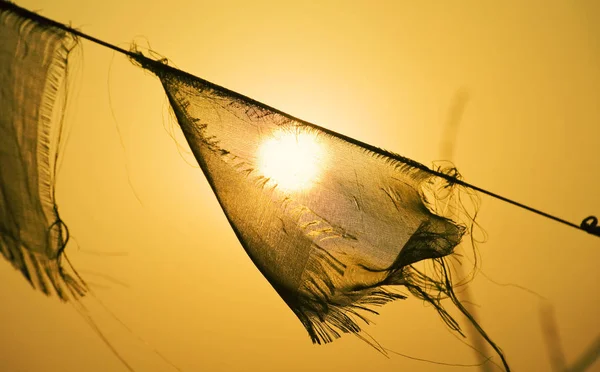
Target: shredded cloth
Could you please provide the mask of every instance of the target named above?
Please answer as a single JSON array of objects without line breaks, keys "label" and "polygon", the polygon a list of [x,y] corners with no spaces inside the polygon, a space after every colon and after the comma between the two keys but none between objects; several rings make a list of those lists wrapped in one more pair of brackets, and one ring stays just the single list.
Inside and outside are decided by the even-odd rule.
[{"label": "shredded cloth", "polygon": [[67,56],[77,41],[72,35],[60,29],[44,26],[0,8],[0,161],[0,252],[36,288],[47,294],[56,293],[62,300],[83,295],[84,283],[61,266],[61,257],[69,235],[59,216],[54,195],[55,171],[60,140],[62,106],[64,99],[64,85],[67,69]]},{"label": "shredded cloth", "polygon": [[[436,190],[441,189],[446,194],[452,194],[454,186],[430,174],[423,165],[295,118],[229,90],[140,56],[134,60],[160,78],[176,117],[195,156],[239,240],[254,263],[301,321],[315,343],[327,343],[346,333],[353,333],[369,342],[360,332],[359,320],[368,321],[364,314],[376,313],[373,307],[406,297],[393,289],[403,287],[419,298],[432,304],[449,327],[460,332],[459,324],[445,311],[440,300],[454,295],[445,260],[465,234],[465,226],[436,213],[441,199]],[[427,276],[412,265],[422,260],[433,260],[436,269]]]}]

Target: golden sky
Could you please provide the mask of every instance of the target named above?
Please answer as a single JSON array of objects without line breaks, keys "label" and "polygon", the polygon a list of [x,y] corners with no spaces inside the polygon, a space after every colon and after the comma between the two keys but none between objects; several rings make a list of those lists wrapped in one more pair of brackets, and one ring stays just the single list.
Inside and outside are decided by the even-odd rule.
[{"label": "golden sky", "polygon": [[[168,2],[129,1],[23,0],[17,4],[126,48],[132,40],[167,57],[180,68],[313,123],[425,163],[439,160],[439,146],[450,106],[459,90],[470,96],[461,121],[454,160],[467,181],[577,223],[590,214],[600,214],[598,163],[600,156],[600,7],[596,1],[199,1],[172,0]],[[86,303],[117,349],[141,371],[165,371],[149,343],[185,371],[431,371],[458,370],[397,357],[387,359],[356,338],[348,335],[328,346],[313,346],[304,328],[246,256],[169,113],[165,95],[157,79],[111,51],[84,41],[73,59],[73,84],[67,122],[70,131],[57,184],[58,208],[74,239],[66,250],[80,274],[90,282],[99,300],[134,332],[127,332],[92,299]],[[599,239],[483,196],[479,222],[488,234],[488,242],[479,246],[482,271],[496,282],[519,284],[549,299],[554,305],[566,357],[571,362],[600,334]],[[74,308],[34,291],[8,263],[0,264],[0,364],[2,371],[118,371],[125,370]],[[471,287],[482,325],[501,347],[515,371],[550,370],[540,325],[538,299],[522,290],[498,285],[479,275]],[[434,310],[413,298],[387,305],[368,332],[388,348],[420,358],[453,363],[473,363],[473,353],[447,330]]]}]

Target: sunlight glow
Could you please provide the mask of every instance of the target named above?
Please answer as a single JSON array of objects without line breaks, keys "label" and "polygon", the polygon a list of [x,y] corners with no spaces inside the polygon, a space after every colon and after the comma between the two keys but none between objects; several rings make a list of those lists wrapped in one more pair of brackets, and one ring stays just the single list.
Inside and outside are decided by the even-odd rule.
[{"label": "sunlight glow", "polygon": [[323,149],[316,135],[307,131],[301,131],[279,130],[273,134],[273,137],[268,139],[262,144],[259,150],[258,164],[260,172],[266,177],[270,178],[277,186],[285,191],[296,191],[308,189],[317,179],[322,169]]}]

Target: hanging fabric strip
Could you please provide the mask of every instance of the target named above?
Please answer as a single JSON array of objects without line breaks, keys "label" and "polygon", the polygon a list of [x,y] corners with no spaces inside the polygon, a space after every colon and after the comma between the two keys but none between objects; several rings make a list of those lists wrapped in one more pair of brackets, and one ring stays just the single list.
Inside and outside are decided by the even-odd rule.
[{"label": "hanging fabric strip", "polygon": [[62,110],[66,96],[65,84],[67,72],[67,60],[69,53],[76,44],[76,39],[64,30],[41,24],[23,17],[7,9],[0,8],[0,32],[2,39],[0,46],[0,248],[4,257],[36,288],[48,295],[54,293],[63,300],[84,295],[84,285],[74,273],[69,273],[61,264],[62,253],[68,238],[66,227],[60,218],[54,195],[55,174],[61,130]]}]

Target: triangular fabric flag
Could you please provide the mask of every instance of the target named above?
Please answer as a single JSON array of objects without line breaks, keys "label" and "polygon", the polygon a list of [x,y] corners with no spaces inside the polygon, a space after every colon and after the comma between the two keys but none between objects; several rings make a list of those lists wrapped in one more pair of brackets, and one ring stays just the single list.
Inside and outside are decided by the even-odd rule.
[{"label": "triangular fabric flag", "polygon": [[76,44],[75,37],[61,29],[45,25],[23,17],[7,9],[0,8],[0,32],[2,40],[0,47],[0,249],[5,258],[36,288],[47,294],[55,293],[63,300],[81,296],[85,291],[85,286],[74,273],[68,273],[66,268],[61,265],[62,254],[68,238],[68,232],[58,213],[54,195],[55,177],[62,126],[62,116],[66,93],[67,57]]},{"label": "triangular fabric flag", "polygon": [[[406,288],[414,295],[432,304],[451,328],[460,331],[458,324],[444,309],[440,300],[454,293],[444,257],[450,255],[465,233],[465,226],[443,216],[438,204],[444,204],[441,195],[452,196],[454,186],[432,175],[424,165],[295,118],[244,96],[140,55],[135,61],[159,77],[184,135],[239,240],[254,263],[301,321],[315,343],[329,342],[345,333],[361,334],[358,320],[368,321],[363,314],[374,313],[374,307],[405,296],[393,290],[394,286]],[[432,260],[435,270],[428,276],[412,265],[423,260]]]}]

